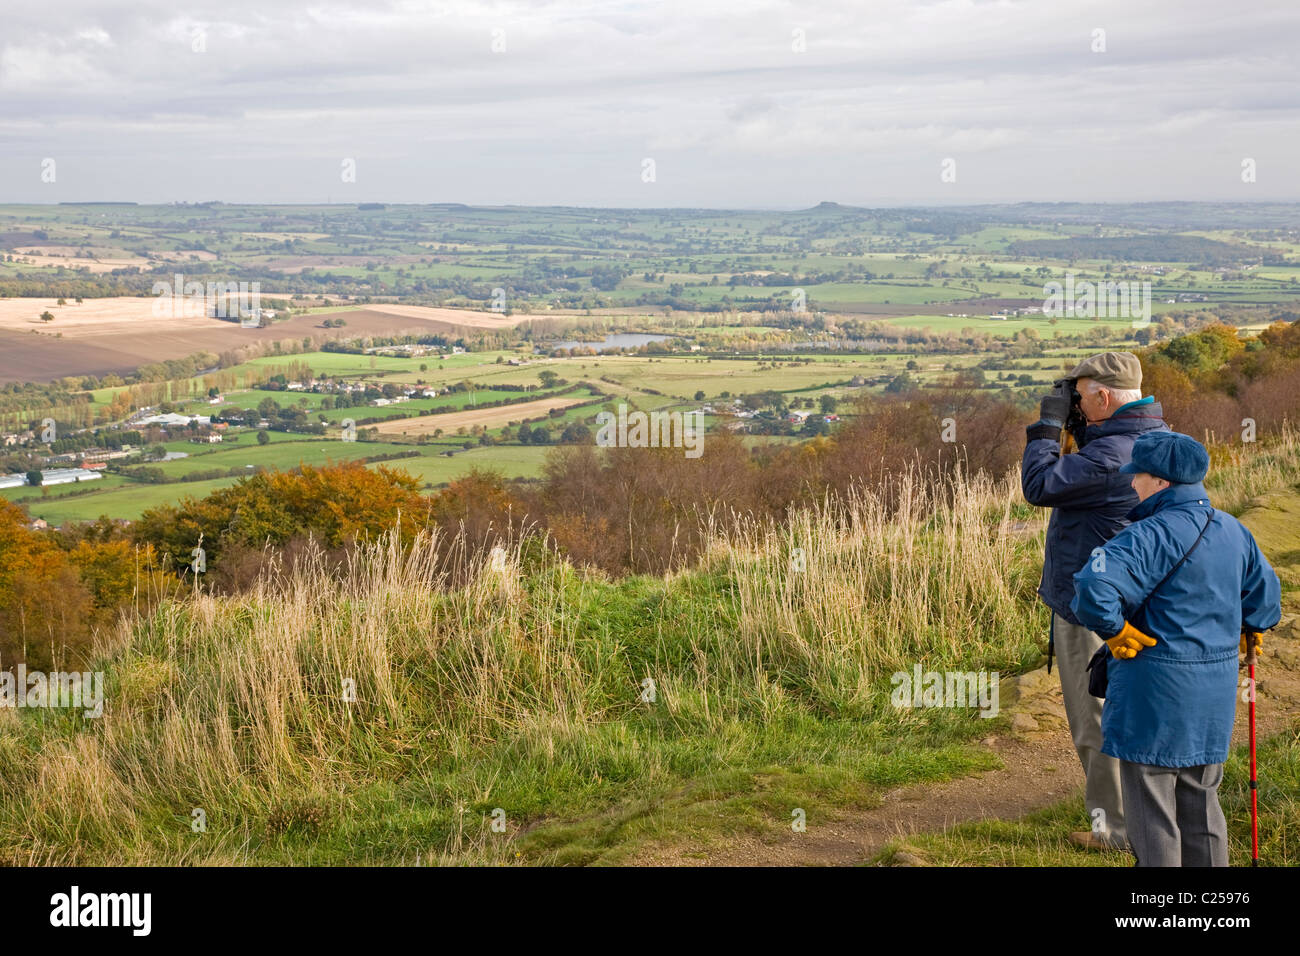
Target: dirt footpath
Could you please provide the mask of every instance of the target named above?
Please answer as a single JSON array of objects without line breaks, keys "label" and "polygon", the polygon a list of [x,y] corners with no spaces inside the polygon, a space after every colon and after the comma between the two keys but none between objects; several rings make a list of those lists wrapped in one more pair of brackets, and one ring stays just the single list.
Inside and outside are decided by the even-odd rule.
[{"label": "dirt footpath", "polygon": [[[982,745],[991,748],[1006,765],[999,769],[936,784],[921,784],[887,792],[880,807],[846,814],[798,834],[786,829],[766,837],[742,835],[713,846],[664,846],[647,848],[628,861],[631,865],[688,866],[749,866],[858,865],[875,855],[890,841],[916,833],[939,831],[959,823],[991,819],[1013,820],[1061,801],[1082,789],[1083,775],[1068,733],[1057,669],[1049,676],[1043,668],[1003,682],[1003,709],[1013,717],[1010,735],[985,739]],[[1261,740],[1285,729],[1300,715],[1300,615],[1287,613],[1279,627],[1265,636],[1265,652],[1257,669],[1257,721]],[[1233,744],[1248,742],[1248,707],[1239,703]]]}]

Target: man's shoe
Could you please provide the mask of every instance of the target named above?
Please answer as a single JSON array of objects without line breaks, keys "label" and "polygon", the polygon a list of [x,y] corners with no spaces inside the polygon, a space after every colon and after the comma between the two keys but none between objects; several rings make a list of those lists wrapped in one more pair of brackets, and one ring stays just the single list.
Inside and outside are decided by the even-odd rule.
[{"label": "man's shoe", "polygon": [[1069,837],[1070,842],[1089,850],[1100,851],[1118,851],[1124,849],[1090,831],[1070,832]]}]

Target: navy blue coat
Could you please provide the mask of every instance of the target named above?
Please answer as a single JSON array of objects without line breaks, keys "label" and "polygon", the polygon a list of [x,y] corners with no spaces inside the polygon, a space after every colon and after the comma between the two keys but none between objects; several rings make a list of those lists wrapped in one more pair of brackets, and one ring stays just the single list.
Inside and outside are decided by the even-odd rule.
[{"label": "navy blue coat", "polygon": [[[1202,484],[1175,484],[1141,502],[1130,514],[1134,522],[1109,541],[1098,556],[1073,576],[1077,592],[1072,607],[1084,625],[1107,639],[1121,631],[1126,620],[1159,642],[1138,652],[1134,658],[1108,660],[1108,688],[1102,716],[1103,752],[1122,760],[1168,767],[1193,767],[1227,760],[1236,703],[1239,646],[1242,628],[1261,632],[1275,626],[1281,617],[1280,582],[1247,528],[1229,514],[1212,508]],[[1213,518],[1200,544],[1165,583],[1151,593],[1190,548],[1210,514]]]},{"label": "navy blue coat", "polygon": [[1147,399],[1120,407],[1111,418],[1086,428],[1080,451],[1062,456],[1057,440],[1039,439],[1028,441],[1022,459],[1022,491],[1029,504],[1054,508],[1048,525],[1043,572],[1038,592],[1048,607],[1074,625],[1081,623],[1069,609],[1074,596],[1073,575],[1090,559],[1091,553],[1128,524],[1127,513],[1139,502],[1128,475],[1119,474],[1118,469],[1130,460],[1132,446],[1139,434],[1154,430],[1167,430],[1159,403]]}]

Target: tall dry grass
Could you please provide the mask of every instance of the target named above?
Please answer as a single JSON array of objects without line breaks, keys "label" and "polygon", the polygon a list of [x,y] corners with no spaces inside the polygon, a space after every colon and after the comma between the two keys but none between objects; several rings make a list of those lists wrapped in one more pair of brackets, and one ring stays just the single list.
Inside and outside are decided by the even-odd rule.
[{"label": "tall dry grass", "polygon": [[995,482],[982,474],[939,476],[912,470],[872,494],[854,489],[845,499],[827,498],[818,507],[797,511],[784,526],[754,522],[714,541],[705,561],[721,562],[732,581],[739,640],[730,648],[714,648],[722,659],[739,655],[755,676],[775,670],[795,675],[807,693],[837,711],[865,715],[878,706],[881,681],[920,662],[928,670],[936,667],[1003,668],[1017,664],[1026,643],[1047,620],[1034,600],[1040,569],[1036,539],[1045,524],[1042,512],[1025,519],[1016,473]]},{"label": "tall dry grass", "polygon": [[1300,432],[1295,425],[1285,424],[1280,431],[1263,441],[1252,443],[1239,442],[1211,446],[1211,466],[1205,484],[1215,506],[1238,516],[1253,498],[1270,491],[1300,484]]},{"label": "tall dry grass", "polygon": [[[665,576],[620,579],[574,567],[530,536],[511,542],[500,568],[484,553],[423,534],[405,549],[394,535],[357,549],[342,567],[320,555],[268,570],[254,590],[234,598],[203,594],[171,599],[105,637],[97,653],[109,679],[103,717],[61,712],[0,710],[0,860],[19,863],[180,863],[299,862],[318,844],[335,846],[334,860],[397,862],[501,859],[503,844],[487,841],[479,817],[501,800],[516,821],[563,812],[711,770],[808,758],[834,764],[838,751],[893,726],[920,755],[928,728],[961,718],[889,707],[890,673],[911,668],[1009,670],[1037,659],[1047,617],[1036,597],[1044,514],[1023,505],[1016,476],[933,479],[913,472],[878,494],[862,491],[799,511],[784,526],[752,521],[712,532],[698,568]],[[1228,499],[1297,476],[1300,447],[1293,436],[1223,464],[1215,478]],[[206,813],[207,832],[190,827],[195,807]]]}]

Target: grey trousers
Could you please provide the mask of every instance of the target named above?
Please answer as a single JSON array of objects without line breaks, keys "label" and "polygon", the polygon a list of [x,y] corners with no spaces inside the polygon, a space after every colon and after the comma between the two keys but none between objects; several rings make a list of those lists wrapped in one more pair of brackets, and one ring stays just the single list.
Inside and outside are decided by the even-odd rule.
[{"label": "grey trousers", "polygon": [[1052,625],[1055,651],[1063,693],[1063,701],[1074,746],[1085,774],[1085,801],[1093,831],[1097,837],[1120,849],[1127,848],[1128,838],[1120,779],[1120,761],[1101,752],[1102,741],[1101,720],[1103,700],[1089,695],[1087,665],[1093,654],[1104,642],[1097,634],[1081,626],[1073,625],[1053,613]]},{"label": "grey trousers", "polygon": [[1181,768],[1172,768],[1120,761],[1124,801],[1128,812],[1130,842],[1139,867],[1226,867],[1228,863],[1226,820],[1218,800],[1218,789],[1223,777],[1223,763]]}]

